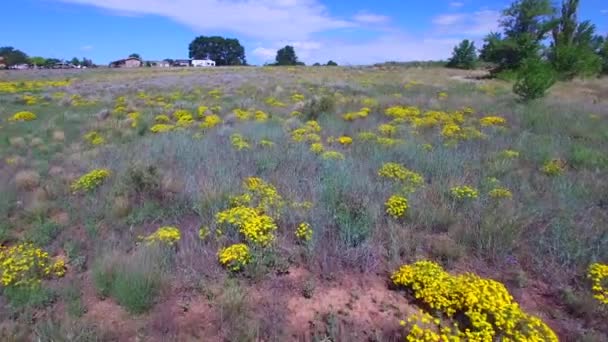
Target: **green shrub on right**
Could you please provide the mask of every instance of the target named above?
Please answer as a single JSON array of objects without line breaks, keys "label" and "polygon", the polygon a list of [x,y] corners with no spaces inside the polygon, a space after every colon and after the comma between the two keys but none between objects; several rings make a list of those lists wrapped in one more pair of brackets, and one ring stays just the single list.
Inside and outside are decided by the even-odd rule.
[{"label": "green shrub on right", "polygon": [[556,76],[554,71],[550,64],[538,58],[532,58],[525,60],[518,74],[517,79],[513,87],[514,93],[518,95],[522,100],[527,101],[538,99],[544,97],[549,89],[552,87],[556,80]]}]

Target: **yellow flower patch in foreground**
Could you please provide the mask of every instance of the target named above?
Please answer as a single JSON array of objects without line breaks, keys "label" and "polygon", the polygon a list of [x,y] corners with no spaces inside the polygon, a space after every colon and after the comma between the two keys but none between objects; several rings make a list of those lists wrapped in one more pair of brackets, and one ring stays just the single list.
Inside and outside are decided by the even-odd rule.
[{"label": "yellow flower patch in foreground", "polygon": [[514,300],[502,283],[489,279],[482,278],[474,274],[451,275],[443,270],[441,266],[429,261],[420,261],[410,265],[405,265],[392,274],[391,279],[395,285],[406,288],[411,291],[414,297],[425,304],[436,313],[434,318],[430,313],[422,312],[409,318],[405,326],[409,330],[406,341],[542,341],[557,342],[558,338],[551,328],[538,318],[524,312]]}]

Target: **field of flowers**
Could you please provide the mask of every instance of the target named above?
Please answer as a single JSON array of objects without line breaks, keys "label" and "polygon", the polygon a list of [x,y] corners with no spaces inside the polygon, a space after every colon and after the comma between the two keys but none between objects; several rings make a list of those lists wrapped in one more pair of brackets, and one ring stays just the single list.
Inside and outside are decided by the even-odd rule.
[{"label": "field of flowers", "polygon": [[[557,85],[553,95],[534,103],[519,103],[507,83],[494,80],[466,80],[461,71],[382,66],[362,68],[223,68],[200,70],[42,71],[0,74],[0,340],[82,341],[189,340],[234,341],[608,341],[608,100],[600,94],[608,91],[607,79]],[[569,87],[576,87],[568,97],[559,95]]]}]

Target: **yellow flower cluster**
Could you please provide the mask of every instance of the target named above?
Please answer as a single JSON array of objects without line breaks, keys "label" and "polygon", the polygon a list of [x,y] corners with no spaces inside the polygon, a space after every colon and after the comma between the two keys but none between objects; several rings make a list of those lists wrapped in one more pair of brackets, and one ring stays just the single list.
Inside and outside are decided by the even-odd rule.
[{"label": "yellow flower cluster", "polygon": [[397,127],[393,125],[389,124],[380,124],[382,125],[378,126],[378,131],[383,135],[388,136],[392,136],[396,134],[397,132]]},{"label": "yellow flower cluster", "polygon": [[175,227],[169,226],[165,226],[157,229],[157,231],[150,235],[145,238],[144,241],[149,244],[159,243],[163,243],[169,245],[173,245],[179,241],[181,237],[181,233],[179,229]]},{"label": "yellow flower cluster", "polygon": [[592,283],[592,290],[594,293],[594,297],[603,304],[608,305],[608,264],[593,263],[595,264],[590,265],[588,272],[588,277]]},{"label": "yellow flower cluster", "polygon": [[161,114],[162,115],[157,115],[155,118],[155,122],[161,124],[166,124],[170,122],[171,121],[169,117],[167,115]]},{"label": "yellow flower cluster", "polygon": [[364,132],[360,132],[357,137],[361,140],[364,141],[373,141],[377,139],[377,138],[376,134],[366,131],[362,131]]},{"label": "yellow flower cluster", "polygon": [[200,227],[198,234],[200,240],[204,240],[209,236],[211,231],[210,230],[208,227],[204,226]]},{"label": "yellow flower cluster", "polygon": [[242,235],[249,241],[264,246],[266,246],[275,240],[273,233],[277,228],[276,223],[271,215],[278,217],[285,204],[283,199],[274,186],[257,177],[249,177],[243,183],[244,193],[231,199],[232,208],[219,212],[216,216],[216,221],[218,225],[225,224],[229,224],[237,228]]},{"label": "yellow flower cluster", "polygon": [[303,94],[297,93],[295,93],[291,95],[291,101],[295,103],[299,102],[304,101],[305,97]]},{"label": "yellow flower cluster", "polygon": [[230,136],[231,143],[234,148],[239,151],[242,150],[251,148],[249,143],[242,135],[238,133],[235,133]]},{"label": "yellow flower cluster", "polygon": [[275,143],[272,141],[268,139],[262,139],[261,141],[260,139],[259,145],[263,147],[270,148],[275,146]]},{"label": "yellow flower cluster", "polygon": [[500,154],[501,157],[505,159],[514,159],[518,158],[520,154],[518,151],[508,149],[503,151]]},{"label": "yellow flower cluster", "polygon": [[201,123],[200,128],[205,129],[213,128],[214,127],[222,123],[222,119],[217,115],[214,114],[207,116],[203,119],[203,123]]},{"label": "yellow flower cluster", "polygon": [[310,151],[316,154],[320,154],[324,152],[324,147],[322,143],[312,143],[310,147]]},{"label": "yellow flower cluster", "polygon": [[253,205],[259,210],[266,213],[273,213],[274,215],[278,215],[285,204],[284,200],[275,187],[271,184],[258,177],[248,177],[243,183],[243,187],[249,200],[246,204]]},{"label": "yellow flower cluster", "polygon": [[266,98],[264,102],[269,106],[274,107],[284,107],[288,106],[284,103],[273,97],[268,97],[270,98]]},{"label": "yellow flower cluster", "polygon": [[37,119],[37,115],[33,113],[28,111],[21,111],[16,113],[10,118],[9,117],[9,121],[32,121]]},{"label": "yellow flower cluster", "polygon": [[309,223],[304,222],[299,224],[296,230],[295,234],[298,239],[305,242],[311,241],[313,236],[313,232],[312,228]]},{"label": "yellow flower cluster", "polygon": [[448,98],[448,96],[447,92],[439,92],[438,95],[437,94],[439,100],[444,100]]},{"label": "yellow flower cluster", "polygon": [[406,198],[402,196],[397,195],[393,195],[386,201],[385,205],[386,209],[386,213],[396,219],[398,219],[404,216],[408,207],[408,202]]},{"label": "yellow flower cluster", "polygon": [[25,105],[35,105],[38,103],[38,99],[36,96],[30,95],[24,95],[23,94],[22,99]]},{"label": "yellow flower cluster", "polygon": [[197,111],[199,118],[204,118],[207,111],[208,111],[209,107],[205,106],[199,106],[197,109]]},{"label": "yellow flower cluster", "polygon": [[311,121],[313,120],[307,122],[304,126],[291,131],[291,136],[293,141],[298,142],[321,142],[321,137],[317,134],[322,130],[317,121]]},{"label": "yellow flower cluster", "polygon": [[450,189],[450,192],[452,196],[456,199],[460,200],[467,199],[474,199],[478,197],[478,192],[475,188],[465,185],[461,186],[457,186]]},{"label": "yellow flower cluster", "polygon": [[325,160],[344,160],[345,158],[345,156],[341,153],[337,151],[326,151],[321,154],[321,158]]},{"label": "yellow flower cluster", "polygon": [[100,145],[105,143],[105,138],[100,134],[96,131],[90,131],[84,135],[84,139],[89,143],[92,145]]},{"label": "yellow flower cluster", "polygon": [[391,279],[395,285],[409,289],[417,300],[421,301],[438,314],[442,313],[454,324],[443,326],[440,320],[425,313],[411,317],[409,334],[406,340],[411,341],[539,341],[558,342],[557,336],[541,319],[523,312],[502,283],[489,279],[485,279],[470,273],[453,276],[444,271],[438,264],[428,261],[420,261],[410,265],[404,265],[392,275]]},{"label": "yellow flower cluster", "polygon": [[273,232],[278,228],[272,217],[262,213],[258,209],[244,206],[237,206],[217,213],[216,218],[217,225],[229,224],[237,228],[242,235],[249,241],[262,246],[266,246],[273,242],[275,237],[274,238]]},{"label": "yellow flower cluster", "polygon": [[82,176],[76,180],[71,184],[71,191],[76,192],[82,191],[84,192],[92,190],[96,188],[102,184],[104,180],[110,176],[111,172],[107,169],[96,169]]},{"label": "yellow flower cluster", "polygon": [[542,170],[546,175],[551,176],[558,176],[562,174],[565,170],[566,168],[566,163],[564,160],[560,159],[554,159],[547,162],[543,165]]},{"label": "yellow flower cluster", "polygon": [[0,246],[0,272],[1,276],[0,281],[3,286],[28,286],[37,284],[41,282],[42,278],[47,277],[52,275],[60,277],[65,274],[65,264],[63,260],[52,262],[47,252],[35,247],[30,243],[24,243],[8,247],[4,246]]},{"label": "yellow flower cluster", "polygon": [[251,256],[248,245],[242,244],[234,244],[228,247],[221,249],[218,254],[218,257],[220,264],[232,271],[236,272],[241,270],[243,267],[249,263],[251,259]]},{"label": "yellow flower cluster", "polygon": [[421,112],[419,108],[414,106],[408,107],[398,106],[394,106],[386,109],[385,114],[390,117],[396,119],[403,119],[405,120],[412,119],[420,115]]},{"label": "yellow flower cluster", "polygon": [[489,196],[492,198],[497,199],[501,199],[512,198],[512,193],[509,189],[502,187],[496,187],[489,192]]},{"label": "yellow flower cluster", "polygon": [[407,192],[412,192],[424,184],[424,179],[422,175],[408,169],[404,166],[400,164],[392,162],[388,162],[390,163],[386,163],[379,169],[378,174],[381,177],[387,178],[391,180],[396,181],[402,186],[402,191]]},{"label": "yellow flower cluster", "polygon": [[209,90],[208,95],[216,99],[219,99],[222,95],[222,91],[218,89],[214,89],[210,91]]},{"label": "yellow flower cluster", "polygon": [[177,120],[176,126],[180,127],[189,127],[194,124],[194,118],[192,114],[190,112],[186,110],[181,109],[174,112],[173,115]]},{"label": "yellow flower cluster", "polygon": [[40,90],[44,88],[57,87],[64,87],[69,85],[72,82],[68,80],[66,81],[0,81],[0,93],[14,93],[28,91],[35,91]]},{"label": "yellow flower cluster", "polygon": [[351,137],[347,136],[342,136],[337,139],[338,143],[339,143],[344,146],[347,146],[352,144],[353,140]]},{"label": "yellow flower cluster", "polygon": [[360,110],[356,112],[350,112],[343,115],[342,118],[347,121],[353,121],[357,119],[364,118],[368,117],[368,116],[371,111],[369,108],[365,107]]},{"label": "yellow flower cluster", "polygon": [[166,124],[154,124],[150,129],[151,132],[156,133],[163,133],[171,131],[175,129],[175,127],[174,125]]},{"label": "yellow flower cluster", "polygon": [[498,116],[488,116],[481,118],[480,121],[481,126],[498,126],[505,125],[506,123],[506,119],[502,117]]}]

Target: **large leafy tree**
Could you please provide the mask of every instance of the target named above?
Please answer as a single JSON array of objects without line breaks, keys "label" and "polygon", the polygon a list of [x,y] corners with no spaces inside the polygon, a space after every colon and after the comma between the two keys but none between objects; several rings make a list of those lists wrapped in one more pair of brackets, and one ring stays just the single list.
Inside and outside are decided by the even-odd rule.
[{"label": "large leafy tree", "polygon": [[538,58],[542,47],[541,43],[556,24],[554,16],[555,10],[552,6],[550,0],[517,0],[508,8],[503,11],[500,25],[504,32],[504,35],[493,33],[487,36],[485,40],[485,44],[481,52],[481,55],[485,61],[492,62],[497,65],[497,71],[508,70],[515,70],[520,68],[525,60],[532,58]]},{"label": "large leafy tree", "polygon": [[21,64],[25,64],[29,62],[27,54],[19,50],[12,47],[0,47],[0,56],[4,58],[4,63],[9,67],[14,65]]},{"label": "large leafy tree", "polygon": [[475,67],[477,60],[477,54],[474,42],[464,39],[458,46],[454,47],[454,50],[452,56],[448,62],[447,66],[453,68],[468,69],[472,69]]},{"label": "large leafy tree", "polygon": [[236,65],[246,65],[246,62],[244,48],[240,43],[238,39],[232,39],[215,36],[199,36],[193,40],[189,46],[189,57],[195,59],[203,59],[208,58],[215,61],[217,66]]},{"label": "large leafy tree", "polygon": [[299,64],[297,56],[293,47],[294,46],[287,45],[277,51],[276,60],[276,65],[297,65]]},{"label": "large leafy tree", "polygon": [[44,66],[46,62],[46,59],[42,57],[38,57],[30,57],[29,60],[29,64],[37,66]]},{"label": "large leafy tree", "polygon": [[562,2],[561,15],[557,20],[557,23],[552,30],[553,42],[550,47],[549,58],[554,68],[562,78],[570,79],[576,76],[590,76],[598,74],[602,68],[602,59],[598,53],[601,47],[602,38],[595,34],[596,30],[595,25],[588,21],[578,22],[577,16],[579,0],[566,0]]},{"label": "large leafy tree", "polygon": [[599,50],[599,54],[603,61],[602,72],[608,74],[608,36],[605,36],[607,37],[603,39],[603,42]]}]

